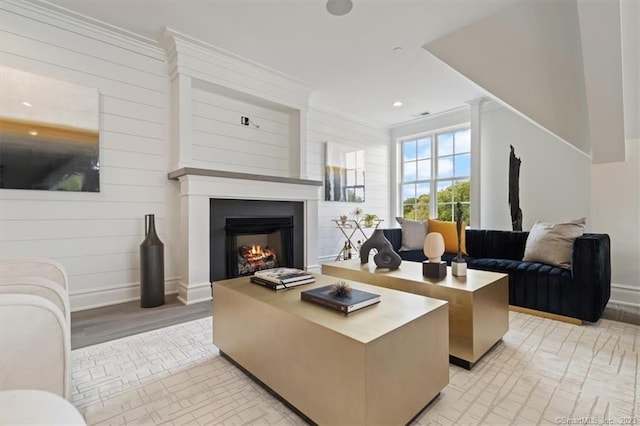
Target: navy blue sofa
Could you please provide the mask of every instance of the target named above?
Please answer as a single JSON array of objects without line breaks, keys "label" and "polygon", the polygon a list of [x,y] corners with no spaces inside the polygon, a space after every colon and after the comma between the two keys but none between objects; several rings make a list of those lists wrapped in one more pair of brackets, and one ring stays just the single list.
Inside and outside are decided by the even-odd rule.
[{"label": "navy blue sofa", "polygon": [[[510,305],[569,317],[584,321],[595,322],[599,320],[610,296],[611,273],[610,254],[610,240],[608,234],[585,234],[574,241],[572,252],[572,269],[565,269],[541,263],[522,261],[524,254],[528,232],[467,229],[465,234],[467,255],[466,260],[468,268],[509,274],[509,301]],[[421,250],[400,251],[402,240],[401,228],[383,230],[385,236],[404,261],[423,261],[427,259]],[[450,263],[455,254],[444,253],[443,259]]]}]

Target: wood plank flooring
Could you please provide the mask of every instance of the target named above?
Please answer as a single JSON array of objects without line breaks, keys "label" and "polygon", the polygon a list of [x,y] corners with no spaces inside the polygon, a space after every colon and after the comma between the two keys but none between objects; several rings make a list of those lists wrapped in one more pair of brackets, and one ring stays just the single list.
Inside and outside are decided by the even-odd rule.
[{"label": "wood plank flooring", "polygon": [[212,301],[207,301],[186,306],[177,300],[177,295],[166,295],[165,304],[154,308],[140,308],[138,300],[116,305],[75,312],[71,313],[71,349],[76,349],[140,333],[210,316],[212,312]]}]

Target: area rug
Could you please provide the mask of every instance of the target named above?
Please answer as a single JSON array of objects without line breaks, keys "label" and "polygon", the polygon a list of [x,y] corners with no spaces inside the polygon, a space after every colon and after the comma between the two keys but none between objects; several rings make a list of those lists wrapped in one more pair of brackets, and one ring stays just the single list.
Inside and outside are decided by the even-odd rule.
[{"label": "area rug", "polygon": [[[413,420],[415,425],[485,424],[489,425],[518,424],[636,424],[640,423],[639,387],[640,383],[640,326],[603,319],[596,324],[578,326],[510,311],[510,329],[501,342],[470,371],[450,365],[450,383],[441,391],[441,395]],[[220,355],[211,338],[212,318],[205,318],[72,351],[72,402],[83,414],[89,425],[145,425],[149,424],[196,425],[303,425],[304,421]]]}]

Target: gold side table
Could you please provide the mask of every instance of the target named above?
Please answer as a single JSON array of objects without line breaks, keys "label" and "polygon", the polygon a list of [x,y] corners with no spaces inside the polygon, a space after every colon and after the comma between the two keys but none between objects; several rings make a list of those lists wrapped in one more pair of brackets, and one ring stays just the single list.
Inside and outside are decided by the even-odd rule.
[{"label": "gold side table", "polygon": [[[372,233],[379,227],[383,219],[376,219],[372,221],[371,226],[365,226],[363,219],[357,220],[349,219],[345,220],[337,219],[332,219],[332,220],[340,230],[346,239],[348,243],[354,250],[357,255],[359,255],[359,246],[352,241],[361,235],[363,238],[363,242],[370,238]],[[344,246],[337,255],[334,261],[337,261],[344,258]],[[370,230],[369,236],[365,230]]]}]

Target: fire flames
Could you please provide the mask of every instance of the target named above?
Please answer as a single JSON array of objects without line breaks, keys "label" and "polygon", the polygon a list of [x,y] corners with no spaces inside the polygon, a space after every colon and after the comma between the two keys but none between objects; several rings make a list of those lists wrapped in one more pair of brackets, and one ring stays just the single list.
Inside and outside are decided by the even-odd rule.
[{"label": "fire flames", "polygon": [[276,255],[273,251],[266,247],[264,249],[259,245],[253,244],[251,248],[246,256],[247,262],[254,262],[259,261],[265,259],[275,259]]},{"label": "fire flames", "polygon": [[238,271],[240,276],[241,275],[251,274],[258,270],[277,267],[278,265],[275,252],[267,246],[263,248],[260,245],[254,244],[250,246],[244,245],[239,248]]}]

